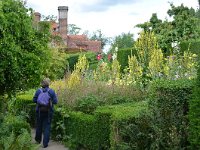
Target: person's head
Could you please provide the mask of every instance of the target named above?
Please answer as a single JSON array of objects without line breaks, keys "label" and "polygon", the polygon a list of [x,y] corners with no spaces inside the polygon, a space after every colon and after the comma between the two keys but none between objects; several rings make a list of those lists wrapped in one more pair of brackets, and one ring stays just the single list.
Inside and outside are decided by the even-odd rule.
[{"label": "person's head", "polygon": [[50,83],[50,79],[49,78],[45,78],[41,81],[41,85],[43,88],[48,87],[49,87]]}]

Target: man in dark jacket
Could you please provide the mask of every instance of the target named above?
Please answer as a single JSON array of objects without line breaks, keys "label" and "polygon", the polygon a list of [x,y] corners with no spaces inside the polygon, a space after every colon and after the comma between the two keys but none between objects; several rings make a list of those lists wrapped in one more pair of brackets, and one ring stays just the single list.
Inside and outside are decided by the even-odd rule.
[{"label": "man in dark jacket", "polygon": [[[50,83],[50,79],[46,78],[45,79],[41,81],[41,87],[43,88],[38,89],[35,93],[34,97],[33,98],[33,102],[37,104],[36,109],[36,122],[37,120],[36,133],[35,138],[36,142],[41,143],[42,137],[42,132],[43,134],[43,146],[44,148],[48,147],[49,140],[50,138],[50,134],[51,122],[53,115],[54,108],[53,107],[54,104],[57,104],[58,100],[57,101],[57,96],[54,90],[50,88],[49,87]],[[44,92],[48,92],[48,93],[50,97],[50,103],[49,107],[47,111],[43,111],[43,110],[37,103],[38,98],[42,91]]]}]

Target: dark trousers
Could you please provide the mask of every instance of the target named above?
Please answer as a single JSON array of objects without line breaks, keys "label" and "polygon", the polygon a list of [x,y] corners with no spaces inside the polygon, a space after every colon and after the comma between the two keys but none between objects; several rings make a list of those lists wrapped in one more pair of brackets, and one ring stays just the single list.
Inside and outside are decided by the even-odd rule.
[{"label": "dark trousers", "polygon": [[40,143],[42,139],[42,132],[43,134],[43,144],[44,146],[48,146],[49,141],[50,137],[51,122],[52,118],[52,113],[48,112],[37,112],[36,114],[37,122],[36,131],[35,140]]}]

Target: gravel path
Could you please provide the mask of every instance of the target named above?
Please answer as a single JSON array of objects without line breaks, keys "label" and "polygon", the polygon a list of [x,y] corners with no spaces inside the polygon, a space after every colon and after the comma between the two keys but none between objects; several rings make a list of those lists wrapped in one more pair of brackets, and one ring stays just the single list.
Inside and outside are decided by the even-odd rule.
[{"label": "gravel path", "polygon": [[[65,146],[61,144],[61,143],[50,140],[49,144],[47,148],[43,148],[43,145],[41,144],[38,150],[70,150],[68,148],[64,147]],[[32,135],[32,141],[35,142],[34,138],[35,136],[35,129],[32,129],[31,133]]]}]

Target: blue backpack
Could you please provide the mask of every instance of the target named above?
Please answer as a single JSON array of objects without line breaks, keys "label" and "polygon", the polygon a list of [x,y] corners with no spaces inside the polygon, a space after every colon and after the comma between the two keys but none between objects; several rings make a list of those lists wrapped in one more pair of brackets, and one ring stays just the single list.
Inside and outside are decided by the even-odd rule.
[{"label": "blue backpack", "polygon": [[40,111],[49,111],[50,106],[50,102],[51,96],[50,98],[49,91],[51,89],[49,89],[46,91],[45,92],[41,89],[39,90],[41,91],[37,99],[37,103]]}]

